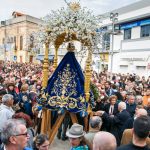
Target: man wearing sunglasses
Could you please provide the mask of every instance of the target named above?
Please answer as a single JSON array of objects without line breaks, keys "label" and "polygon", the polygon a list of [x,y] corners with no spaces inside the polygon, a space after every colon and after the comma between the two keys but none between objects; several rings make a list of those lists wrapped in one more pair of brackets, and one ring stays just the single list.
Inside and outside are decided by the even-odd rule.
[{"label": "man wearing sunglasses", "polygon": [[1,139],[3,144],[0,149],[1,150],[33,150],[31,149],[26,147],[27,143],[28,139],[29,141],[29,136],[27,132],[27,129],[23,121],[22,120],[10,119],[5,122],[5,125],[2,129],[1,135]]}]

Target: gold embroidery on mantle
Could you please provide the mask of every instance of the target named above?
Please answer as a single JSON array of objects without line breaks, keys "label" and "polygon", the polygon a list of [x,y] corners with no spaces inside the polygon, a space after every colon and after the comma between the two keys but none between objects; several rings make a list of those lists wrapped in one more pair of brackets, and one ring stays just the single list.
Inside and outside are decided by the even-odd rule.
[{"label": "gold embroidery on mantle", "polygon": [[[69,64],[68,63],[62,72],[58,72],[58,76],[56,81],[54,83],[54,87],[52,88],[51,95],[56,95],[49,97],[49,99],[48,104],[53,107],[64,107],[70,109],[78,108],[79,109],[83,109],[85,106],[85,99],[84,97],[80,95],[81,96],[77,99],[73,98],[73,97],[77,96],[77,92],[76,90],[77,84],[75,80],[74,80],[76,76],[76,72],[72,71]],[[79,101],[79,105],[78,107],[78,103]]]}]

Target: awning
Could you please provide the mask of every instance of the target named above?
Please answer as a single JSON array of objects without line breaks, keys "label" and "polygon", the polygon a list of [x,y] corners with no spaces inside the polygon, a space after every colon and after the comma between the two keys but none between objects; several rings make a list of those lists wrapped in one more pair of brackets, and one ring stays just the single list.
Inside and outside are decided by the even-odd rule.
[{"label": "awning", "polygon": [[[37,55],[36,59],[39,60],[43,61],[44,59],[44,55]],[[49,60],[49,61],[53,61],[54,59],[54,55],[50,55],[48,56]]]}]

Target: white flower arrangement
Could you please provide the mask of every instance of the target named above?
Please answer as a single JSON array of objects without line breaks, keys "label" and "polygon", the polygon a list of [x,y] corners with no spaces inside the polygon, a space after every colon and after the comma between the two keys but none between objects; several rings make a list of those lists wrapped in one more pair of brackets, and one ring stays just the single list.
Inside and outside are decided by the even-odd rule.
[{"label": "white flower arrangement", "polygon": [[[40,42],[45,43],[49,43],[49,42],[54,44],[59,35],[66,33],[66,35],[64,41],[65,42],[69,40],[72,40],[72,34],[75,34],[77,39],[80,41],[82,41],[83,46],[87,41],[92,48],[92,50],[94,50],[100,42],[99,40],[101,39],[100,36],[101,36],[99,32],[96,32],[99,27],[99,22],[100,22],[99,18],[93,15],[91,11],[86,8],[81,9],[81,8],[77,11],[73,11],[70,7],[66,8],[68,9],[62,8],[59,10],[55,11],[51,11],[51,13],[43,18],[44,23],[40,26],[40,31],[38,34],[38,39],[40,39]],[[84,40],[85,43],[83,43]]]}]

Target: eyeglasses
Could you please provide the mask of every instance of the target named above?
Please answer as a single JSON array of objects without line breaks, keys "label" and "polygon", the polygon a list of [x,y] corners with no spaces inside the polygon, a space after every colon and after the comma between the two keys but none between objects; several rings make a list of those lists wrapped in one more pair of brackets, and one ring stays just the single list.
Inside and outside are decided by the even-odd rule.
[{"label": "eyeglasses", "polygon": [[29,135],[26,131],[26,133],[15,135],[13,136],[26,136],[27,137]]}]

